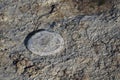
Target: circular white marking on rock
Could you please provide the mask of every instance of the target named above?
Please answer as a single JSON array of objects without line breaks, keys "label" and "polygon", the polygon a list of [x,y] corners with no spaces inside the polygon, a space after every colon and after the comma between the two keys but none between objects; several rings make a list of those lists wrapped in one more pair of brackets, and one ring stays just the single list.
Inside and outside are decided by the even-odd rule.
[{"label": "circular white marking on rock", "polygon": [[60,52],[64,47],[64,41],[62,37],[60,37],[62,36],[57,33],[46,31],[40,31],[38,32],[31,37],[28,41],[28,43],[27,47],[32,53],[37,54],[41,56],[44,56],[54,54]]}]

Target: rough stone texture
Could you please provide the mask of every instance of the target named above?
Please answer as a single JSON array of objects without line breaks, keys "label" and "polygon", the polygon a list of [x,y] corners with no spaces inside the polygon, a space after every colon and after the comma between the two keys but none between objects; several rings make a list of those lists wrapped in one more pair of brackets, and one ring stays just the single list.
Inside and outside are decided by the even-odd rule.
[{"label": "rough stone texture", "polygon": [[[102,0],[103,2],[100,0],[0,0],[0,80],[120,80],[120,4],[120,0]],[[24,45],[24,41],[27,35],[32,32],[40,29],[45,29],[53,31],[59,33],[63,37],[65,44],[65,49],[57,55],[39,56],[31,53]]]}]

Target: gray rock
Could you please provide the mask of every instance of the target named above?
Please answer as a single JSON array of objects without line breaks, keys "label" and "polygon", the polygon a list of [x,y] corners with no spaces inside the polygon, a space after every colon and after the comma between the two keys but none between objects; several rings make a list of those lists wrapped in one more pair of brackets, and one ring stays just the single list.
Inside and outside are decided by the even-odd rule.
[{"label": "gray rock", "polygon": [[[0,80],[119,80],[120,78],[120,7],[119,0],[107,0],[98,5],[99,0],[59,0],[0,0]],[[45,31],[40,31],[33,35],[33,34],[26,38],[31,32],[37,31],[45,28]],[[59,42],[59,45],[56,43]]]},{"label": "gray rock", "polygon": [[63,51],[64,47],[64,41],[62,37],[57,33],[44,30],[45,31],[40,31],[36,33],[32,36],[31,37],[28,41],[27,43],[29,44],[26,45],[29,50],[35,54],[37,54],[41,56],[49,55],[61,52],[62,49]]}]

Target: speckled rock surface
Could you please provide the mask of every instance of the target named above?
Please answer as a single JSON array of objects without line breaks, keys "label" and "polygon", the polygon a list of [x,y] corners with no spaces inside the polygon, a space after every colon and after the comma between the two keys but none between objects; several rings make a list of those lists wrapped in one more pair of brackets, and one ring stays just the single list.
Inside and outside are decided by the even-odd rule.
[{"label": "speckled rock surface", "polygon": [[[120,4],[119,0],[81,0],[0,0],[0,80],[119,80],[120,78]],[[61,35],[64,41],[64,50],[60,51],[58,55],[50,55],[42,56],[34,54],[27,49],[24,42],[26,38],[30,33],[40,29],[44,29],[58,33]]]}]

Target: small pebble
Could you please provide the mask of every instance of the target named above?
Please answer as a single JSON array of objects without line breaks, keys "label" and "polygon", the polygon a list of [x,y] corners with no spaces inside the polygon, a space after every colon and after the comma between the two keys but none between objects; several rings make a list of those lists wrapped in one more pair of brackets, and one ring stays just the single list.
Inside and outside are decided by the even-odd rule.
[{"label": "small pebble", "polygon": [[59,52],[63,49],[64,45],[64,41],[61,35],[57,33],[44,30],[45,31],[40,31],[33,35],[28,41],[27,48],[33,53],[38,55],[43,56],[54,54]]}]

